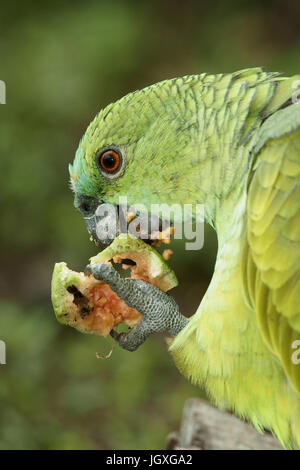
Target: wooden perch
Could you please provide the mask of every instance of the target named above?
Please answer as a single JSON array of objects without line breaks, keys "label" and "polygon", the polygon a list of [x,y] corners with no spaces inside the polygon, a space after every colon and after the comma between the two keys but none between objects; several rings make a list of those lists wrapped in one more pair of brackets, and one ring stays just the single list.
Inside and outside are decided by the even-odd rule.
[{"label": "wooden perch", "polygon": [[174,450],[181,450],[185,449],[190,450],[283,450],[278,441],[268,432],[262,435],[254,429],[251,425],[227,412],[220,411],[206,401],[196,398],[191,398],[185,403],[180,431],[171,433],[168,437],[167,445],[167,449]]}]

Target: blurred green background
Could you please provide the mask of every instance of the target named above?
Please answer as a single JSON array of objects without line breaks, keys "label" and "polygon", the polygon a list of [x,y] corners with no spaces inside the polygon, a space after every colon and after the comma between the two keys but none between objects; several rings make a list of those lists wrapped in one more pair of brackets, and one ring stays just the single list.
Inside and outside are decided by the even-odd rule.
[{"label": "blurred green background", "polygon": [[[162,337],[152,337],[134,354],[116,348],[109,360],[96,360],[96,352],[104,353],[110,350],[111,340],[84,335],[56,323],[50,300],[50,282],[54,262],[65,260],[73,269],[81,270],[96,250],[90,241],[81,217],[73,208],[72,194],[68,187],[68,163],[72,161],[79,140],[88,124],[100,108],[128,92],[166,78],[194,73],[231,71],[257,65],[289,74],[299,72],[300,42],[299,31],[300,3],[288,1],[156,1],[122,2],[86,1],[60,2],[47,0],[42,3],[35,1],[2,3],[0,17],[0,78],[7,84],[7,104],[0,106],[0,209],[1,213],[0,338],[7,343],[7,364],[0,366],[0,449],[143,449],[164,448],[167,434],[179,427],[183,404],[188,397],[199,396],[201,392],[186,381],[175,368]],[[185,315],[194,313],[212,275],[217,240],[211,230],[207,230],[204,247],[199,253],[184,253],[182,245],[176,247],[176,253],[171,261],[179,277],[180,286],[173,291]]]}]

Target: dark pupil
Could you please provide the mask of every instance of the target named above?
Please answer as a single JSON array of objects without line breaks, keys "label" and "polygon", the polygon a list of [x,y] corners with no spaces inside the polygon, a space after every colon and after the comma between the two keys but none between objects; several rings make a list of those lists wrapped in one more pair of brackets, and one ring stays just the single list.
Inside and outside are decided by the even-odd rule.
[{"label": "dark pupil", "polygon": [[114,168],[114,167],[116,163],[116,158],[113,154],[109,153],[107,153],[107,154],[103,156],[103,166],[104,164],[105,168],[110,169]]}]

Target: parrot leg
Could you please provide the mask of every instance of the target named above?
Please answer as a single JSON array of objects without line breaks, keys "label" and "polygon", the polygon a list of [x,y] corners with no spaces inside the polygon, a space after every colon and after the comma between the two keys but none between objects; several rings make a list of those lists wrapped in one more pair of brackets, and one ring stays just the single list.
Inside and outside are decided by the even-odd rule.
[{"label": "parrot leg", "polygon": [[92,275],[97,279],[107,283],[118,296],[125,301],[128,306],[134,308],[140,312],[143,316],[139,323],[129,332],[119,334],[112,330],[111,335],[119,344],[124,349],[131,351],[136,350],[152,333],[161,332],[165,332],[172,337],[176,335],[188,324],[188,319],[181,314],[177,304],[172,297],[155,286],[144,281],[126,278],[122,278],[112,266],[102,263],[86,266],[85,274]]}]

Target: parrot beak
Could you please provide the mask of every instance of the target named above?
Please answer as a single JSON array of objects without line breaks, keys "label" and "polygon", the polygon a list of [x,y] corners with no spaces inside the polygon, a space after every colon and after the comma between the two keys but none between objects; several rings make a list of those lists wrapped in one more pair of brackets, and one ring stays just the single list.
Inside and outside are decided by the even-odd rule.
[{"label": "parrot beak", "polygon": [[[144,213],[128,213],[126,208],[119,206],[105,203],[93,197],[77,194],[74,201],[75,208],[79,210],[83,216],[91,239],[96,245],[102,247],[109,244],[118,236],[122,233],[129,233],[156,247],[163,243],[170,243],[170,237],[175,232],[169,221],[161,220],[158,216]],[[152,227],[156,227],[157,229],[153,234]]]}]

